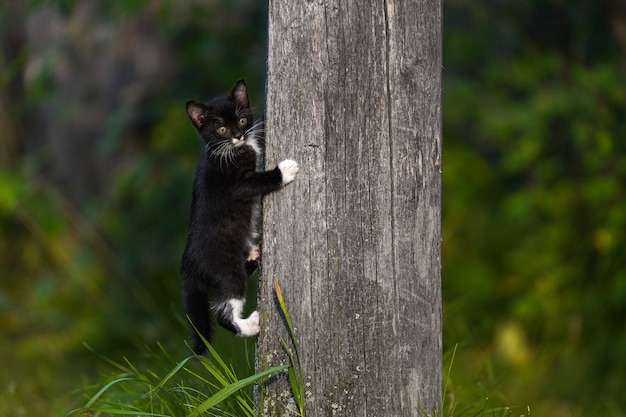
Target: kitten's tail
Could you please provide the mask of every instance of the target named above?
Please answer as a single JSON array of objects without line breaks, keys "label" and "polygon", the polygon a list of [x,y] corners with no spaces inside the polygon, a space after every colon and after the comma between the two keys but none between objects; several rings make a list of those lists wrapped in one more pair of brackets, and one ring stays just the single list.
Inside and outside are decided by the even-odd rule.
[{"label": "kitten's tail", "polygon": [[198,286],[188,282],[185,286],[184,297],[184,302],[188,316],[192,324],[193,338],[192,346],[193,352],[197,355],[202,355],[207,349],[202,337],[209,342],[212,335],[212,328],[209,299],[208,295],[203,289]]}]

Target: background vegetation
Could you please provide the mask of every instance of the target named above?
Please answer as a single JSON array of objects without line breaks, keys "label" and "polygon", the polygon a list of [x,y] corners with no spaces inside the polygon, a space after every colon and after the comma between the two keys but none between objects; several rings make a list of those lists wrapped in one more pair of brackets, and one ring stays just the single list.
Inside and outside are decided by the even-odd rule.
[{"label": "background vegetation", "polygon": [[[118,362],[125,356],[150,367],[149,352],[161,344],[174,359],[186,357],[186,325],[181,316],[178,265],[184,242],[190,190],[199,144],[183,110],[186,99],[205,99],[228,90],[236,78],[246,77],[260,115],[263,104],[267,1],[243,0],[24,1],[0,0],[0,337],[0,415],[62,415],[85,402],[84,389],[107,377],[112,368],[84,345]],[[447,392],[458,416],[477,403],[513,407],[514,414],[557,416],[626,416],[626,294],[626,8],[621,1],[573,2],[531,0],[527,2],[446,0],[444,38],[444,171],[443,232],[444,339],[447,363],[458,344]],[[221,332],[219,352],[234,361],[242,377],[250,373],[244,342]]]}]

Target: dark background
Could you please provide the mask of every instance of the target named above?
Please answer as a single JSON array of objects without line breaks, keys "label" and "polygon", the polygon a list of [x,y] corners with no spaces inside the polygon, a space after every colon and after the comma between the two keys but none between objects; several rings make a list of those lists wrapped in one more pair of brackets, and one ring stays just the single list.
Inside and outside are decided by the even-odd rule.
[{"label": "dark background", "polygon": [[[81,393],[111,371],[101,356],[141,362],[145,352],[160,344],[175,357],[185,357],[187,328],[181,312],[178,268],[186,231],[191,183],[201,145],[183,109],[186,99],[204,100],[228,91],[236,79],[245,77],[259,116],[263,109],[268,4],[264,1],[244,0],[24,1],[0,0],[0,415],[61,415],[85,401]],[[479,403],[490,410],[508,405],[515,415],[557,416],[626,416],[626,238],[626,3],[622,1],[526,1],[448,0],[444,2],[443,181],[443,272],[445,375],[452,361],[446,405],[456,404],[455,416]],[[250,349],[242,340],[220,333],[221,350]],[[235,365],[249,373],[249,363]]]}]

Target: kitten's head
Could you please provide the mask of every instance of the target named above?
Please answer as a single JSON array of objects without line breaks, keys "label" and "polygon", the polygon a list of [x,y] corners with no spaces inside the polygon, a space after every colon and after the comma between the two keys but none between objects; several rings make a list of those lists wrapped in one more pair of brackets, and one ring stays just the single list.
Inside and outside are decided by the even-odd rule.
[{"label": "kitten's head", "polygon": [[253,115],[250,105],[245,80],[238,80],[228,96],[216,98],[206,104],[191,101],[187,101],[187,113],[203,140],[207,143],[207,147],[217,156],[228,158],[234,156],[241,147],[246,144],[252,146],[254,150],[258,152],[256,134],[257,130],[253,120]]}]

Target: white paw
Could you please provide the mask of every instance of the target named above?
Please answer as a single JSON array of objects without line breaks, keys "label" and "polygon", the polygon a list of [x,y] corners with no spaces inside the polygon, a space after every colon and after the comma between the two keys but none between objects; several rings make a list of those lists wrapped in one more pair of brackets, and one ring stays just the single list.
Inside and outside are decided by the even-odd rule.
[{"label": "white paw", "polygon": [[254,336],[258,334],[260,330],[259,315],[257,311],[255,311],[246,319],[239,319],[235,321],[240,330],[240,336],[245,337]]},{"label": "white paw", "polygon": [[288,159],[281,161],[278,165],[278,167],[281,172],[282,176],[282,180],[283,186],[291,182],[295,179],[295,176],[299,169],[298,162]]}]

